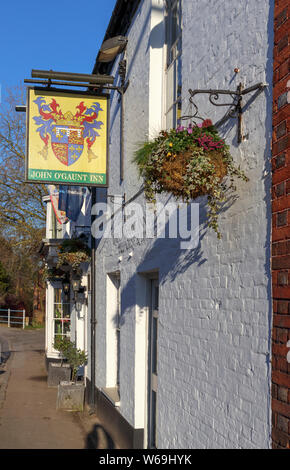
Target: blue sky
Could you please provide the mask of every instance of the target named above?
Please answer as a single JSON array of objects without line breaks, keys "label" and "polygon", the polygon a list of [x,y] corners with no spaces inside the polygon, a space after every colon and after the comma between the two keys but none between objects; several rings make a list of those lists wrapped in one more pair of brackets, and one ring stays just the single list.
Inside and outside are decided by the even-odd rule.
[{"label": "blue sky", "polygon": [[104,37],[116,0],[50,0],[46,2],[42,0],[2,0],[0,11],[1,18],[0,33],[0,79],[2,98],[4,98],[6,87],[13,87],[22,83],[24,78],[31,78],[31,69],[51,70],[80,73],[91,73],[97,53]]}]

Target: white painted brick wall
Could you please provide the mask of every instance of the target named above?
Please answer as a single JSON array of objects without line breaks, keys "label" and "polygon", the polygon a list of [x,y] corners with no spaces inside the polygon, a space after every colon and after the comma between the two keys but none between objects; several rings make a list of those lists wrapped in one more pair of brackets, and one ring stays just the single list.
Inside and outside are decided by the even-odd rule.
[{"label": "white painted brick wall", "polygon": [[[250,178],[250,183],[237,183],[239,199],[220,216],[220,226],[223,238],[220,242],[213,231],[204,229],[204,202],[201,198],[201,242],[197,249],[189,252],[179,250],[179,240],[144,240],[100,241],[97,254],[97,358],[96,383],[98,387],[105,387],[106,368],[105,317],[106,274],[120,269],[121,275],[122,302],[120,412],[133,426],[135,422],[134,409],[138,397],[134,396],[136,369],[146,364],[135,364],[135,335],[136,273],[158,268],[160,281],[158,373],[158,448],[270,448],[270,344],[271,304],[269,247],[270,237],[270,183],[271,85],[266,92],[260,95],[244,114],[245,133],[250,137],[238,146],[236,139],[236,123],[233,119],[223,127],[222,133],[229,143],[236,162],[244,169]],[[203,0],[197,1],[183,0],[183,108],[185,112],[188,88],[235,88],[241,79],[247,87],[261,81],[272,83],[273,1],[257,0]],[[137,171],[131,160],[137,144],[145,138],[150,126],[148,121],[150,32],[150,0],[144,0],[141,5],[130,28],[127,55],[130,84],[125,96],[125,181],[121,187],[119,181],[119,115],[116,111],[117,96],[113,98],[111,114],[110,175],[109,195],[125,192],[128,200],[141,186]],[[201,109],[205,116],[217,120],[222,112],[200,96]],[[237,66],[242,71],[235,79],[233,70]],[[132,249],[134,257],[127,256]],[[124,260],[117,261],[121,254]]]}]

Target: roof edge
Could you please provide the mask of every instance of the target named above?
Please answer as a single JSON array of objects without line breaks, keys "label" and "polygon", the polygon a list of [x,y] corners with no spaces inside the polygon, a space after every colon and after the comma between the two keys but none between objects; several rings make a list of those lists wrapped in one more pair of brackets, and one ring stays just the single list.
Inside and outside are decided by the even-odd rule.
[{"label": "roof edge", "polygon": [[[108,26],[104,37],[103,42],[109,38],[121,35],[125,37],[134,16],[142,0],[117,0]],[[107,63],[103,63],[97,62],[97,55],[96,59],[92,74],[109,74],[113,66],[115,61]]]}]

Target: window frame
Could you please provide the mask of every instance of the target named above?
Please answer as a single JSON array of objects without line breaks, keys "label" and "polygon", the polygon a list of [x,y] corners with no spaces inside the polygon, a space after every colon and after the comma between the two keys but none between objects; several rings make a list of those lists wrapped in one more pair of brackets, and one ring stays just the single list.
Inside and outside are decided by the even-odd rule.
[{"label": "window frame", "polygon": [[[165,17],[166,45],[165,80],[164,112],[165,127],[168,129],[177,126],[181,114],[182,92],[182,9],[182,0],[165,0]],[[177,9],[178,20],[177,25],[178,33],[173,33],[172,27],[174,15],[174,9]],[[170,91],[169,89],[170,77],[172,84],[172,88]],[[173,98],[169,99],[169,90]],[[176,36],[172,43],[172,38],[173,34]]]},{"label": "window frame", "polygon": [[[63,291],[62,286],[53,286],[53,303],[52,332],[53,340],[52,345],[57,337],[66,337],[71,338],[71,301],[66,301],[66,295]],[[56,322],[60,322],[61,329],[61,333],[56,333]],[[69,323],[69,329],[65,332],[64,329],[65,324]],[[58,306],[59,314],[57,314],[61,316],[56,316],[56,306]],[[68,305],[68,313],[64,311],[64,306],[67,307]],[[58,297],[56,302],[56,293],[58,290]]]}]

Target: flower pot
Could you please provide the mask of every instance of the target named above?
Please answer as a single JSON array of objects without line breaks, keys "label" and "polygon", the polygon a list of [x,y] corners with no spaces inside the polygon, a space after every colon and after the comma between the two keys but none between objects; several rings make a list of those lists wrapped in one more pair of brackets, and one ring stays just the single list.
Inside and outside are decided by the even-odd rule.
[{"label": "flower pot", "polygon": [[58,386],[57,405],[57,409],[63,409],[69,411],[83,411],[84,401],[85,386],[83,382],[81,383],[77,383],[69,381],[62,381]]},{"label": "flower pot", "polygon": [[61,381],[69,381],[71,377],[71,368],[69,364],[65,363],[61,365],[61,363],[54,363],[50,362],[48,368],[48,377],[47,381],[48,387],[57,387]]}]

